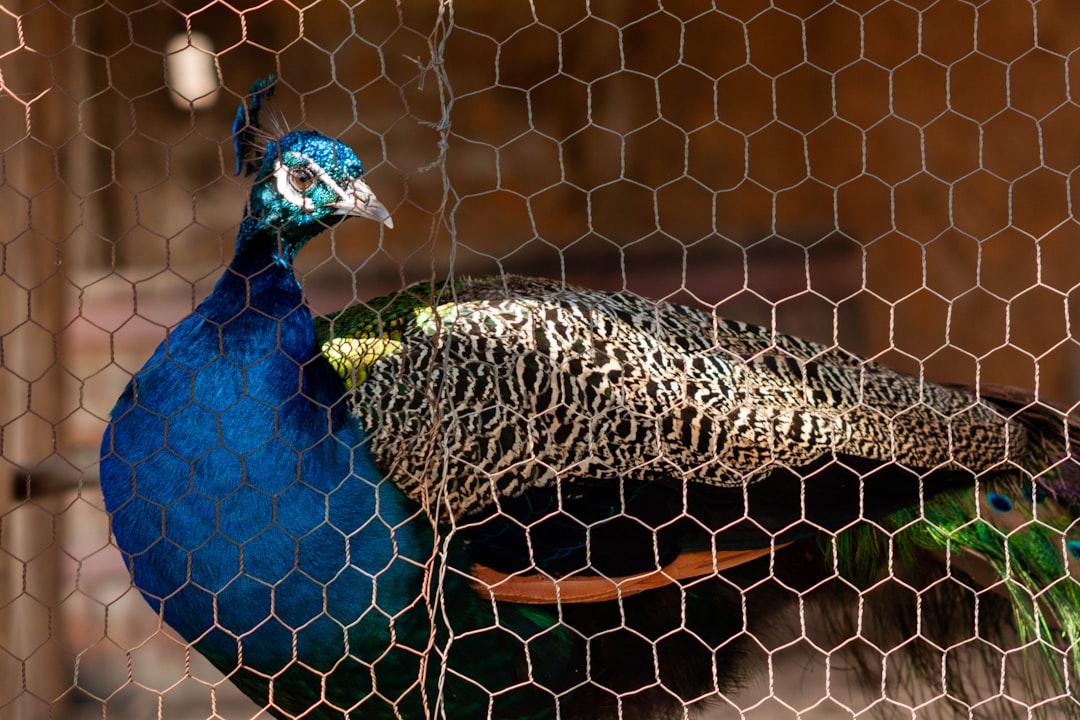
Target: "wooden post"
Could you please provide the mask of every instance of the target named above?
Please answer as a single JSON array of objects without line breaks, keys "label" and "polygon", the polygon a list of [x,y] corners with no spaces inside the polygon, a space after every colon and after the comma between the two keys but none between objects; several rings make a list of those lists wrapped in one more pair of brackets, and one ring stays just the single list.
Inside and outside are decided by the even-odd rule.
[{"label": "wooden post", "polygon": [[[65,173],[55,149],[69,139],[79,123],[72,104],[53,89],[59,79],[67,89],[85,84],[85,70],[70,51],[56,56],[51,63],[28,62],[14,89],[0,79],[5,102],[21,104],[26,110],[21,140],[17,128],[3,139],[5,172],[2,181],[9,189],[0,195],[0,216],[7,219],[0,270],[0,431],[0,649],[0,716],[17,720],[34,720],[58,717],[58,703],[72,683],[71,658],[63,649],[61,560],[63,512],[71,495],[48,492],[47,474],[30,472],[57,454],[57,423],[63,418],[65,391],[70,389],[58,345],[70,284],[61,272],[61,257],[77,208],[77,199],[59,176]],[[71,22],[61,13],[37,12],[35,22],[53,38],[70,37]],[[14,10],[21,15],[32,3],[16,2]]]}]

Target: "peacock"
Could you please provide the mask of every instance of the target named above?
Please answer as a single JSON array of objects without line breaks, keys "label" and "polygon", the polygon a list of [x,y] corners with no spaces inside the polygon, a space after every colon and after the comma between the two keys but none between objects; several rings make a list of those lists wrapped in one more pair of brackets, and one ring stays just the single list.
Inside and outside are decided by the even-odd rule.
[{"label": "peacock", "polygon": [[[740,686],[755,670],[756,648],[813,589],[829,583],[861,592],[891,578],[919,589],[918,629],[893,628],[900,637],[974,624],[963,641],[922,656],[915,669],[940,680],[950,652],[966,644],[986,656],[987,667],[964,666],[964,674],[1000,675],[990,648],[1009,644],[1041,651],[1030,673],[1063,693],[1080,664],[1080,592],[1074,579],[1080,555],[1077,424],[1067,413],[1018,391],[935,385],[845,352],[684,306],[513,275],[422,283],[315,320],[305,303],[292,261],[308,240],[347,217],[365,217],[391,228],[390,215],[365,182],[363,165],[350,147],[314,131],[266,130],[259,119],[274,82],[257,82],[236,120],[237,171],[255,175],[233,258],[209,296],[170,333],[120,395],[103,436],[100,475],[113,533],[136,586],[160,617],[258,704],[278,718],[681,718]],[[964,685],[944,689],[963,699]]]}]

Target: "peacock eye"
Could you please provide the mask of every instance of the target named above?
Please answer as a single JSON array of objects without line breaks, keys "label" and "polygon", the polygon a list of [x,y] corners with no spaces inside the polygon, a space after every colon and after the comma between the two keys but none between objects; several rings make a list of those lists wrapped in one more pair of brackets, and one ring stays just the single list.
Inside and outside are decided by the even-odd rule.
[{"label": "peacock eye", "polygon": [[314,186],[317,180],[316,174],[307,166],[290,169],[288,176],[290,183],[296,190],[302,193],[306,192]]},{"label": "peacock eye", "polygon": [[1010,512],[1013,508],[1013,504],[1012,500],[1005,496],[991,491],[986,493],[987,499],[990,506],[997,511],[1003,513]]}]

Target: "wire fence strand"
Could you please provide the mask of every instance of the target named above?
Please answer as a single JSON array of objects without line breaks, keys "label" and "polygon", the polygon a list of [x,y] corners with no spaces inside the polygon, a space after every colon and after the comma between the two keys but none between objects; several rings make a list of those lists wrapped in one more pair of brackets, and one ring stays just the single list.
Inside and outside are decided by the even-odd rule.
[{"label": "wire fence strand", "polygon": [[[318,314],[365,302],[419,280],[523,274],[685,304],[865,357],[931,382],[1017,386],[1069,405],[1080,395],[1080,355],[1071,320],[1080,284],[1080,229],[1074,211],[1080,105],[1074,96],[1080,33],[1065,0],[795,0],[532,3],[454,3],[449,0],[345,3],[56,3],[25,0],[0,7],[0,217],[5,218],[0,281],[0,718],[268,718],[171,629],[138,596],[111,535],[97,480],[98,445],[115,399],[169,331],[208,294],[230,258],[250,185],[232,174],[231,120],[254,79],[274,73],[286,123],[344,139],[363,158],[369,182],[394,215],[395,230],[378,240],[370,227],[344,224],[314,240],[295,263],[307,300]],[[797,588],[791,627],[749,638],[747,665],[762,669],[738,691],[685,703],[710,718],[1003,717],[1075,712],[1075,690],[1017,672],[1028,647],[991,648],[978,632],[948,634],[932,595],[941,580],[892,577],[890,586],[859,587]],[[876,638],[864,629],[888,592],[911,600],[910,635]],[[998,665],[963,698],[954,693],[955,657],[969,651]],[[932,647],[940,683],[915,685],[914,647]],[[869,649],[879,687],[853,680]],[[451,654],[452,639],[433,637],[429,664]],[[542,685],[544,659],[533,654],[524,676]],[[436,593],[425,599],[433,616],[453,612]],[[850,636],[825,638],[823,627],[843,624]],[[756,588],[736,587],[746,614]]]}]

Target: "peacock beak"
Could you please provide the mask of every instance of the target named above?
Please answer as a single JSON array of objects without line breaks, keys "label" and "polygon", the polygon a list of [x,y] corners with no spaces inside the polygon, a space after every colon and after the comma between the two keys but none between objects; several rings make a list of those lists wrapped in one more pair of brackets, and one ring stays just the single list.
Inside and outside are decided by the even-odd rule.
[{"label": "peacock beak", "polygon": [[362,179],[356,179],[346,190],[341,200],[333,205],[336,214],[348,216],[364,217],[380,223],[392,230],[393,222],[388,210],[376,197],[374,193]]}]

